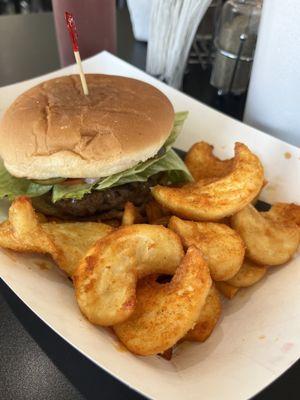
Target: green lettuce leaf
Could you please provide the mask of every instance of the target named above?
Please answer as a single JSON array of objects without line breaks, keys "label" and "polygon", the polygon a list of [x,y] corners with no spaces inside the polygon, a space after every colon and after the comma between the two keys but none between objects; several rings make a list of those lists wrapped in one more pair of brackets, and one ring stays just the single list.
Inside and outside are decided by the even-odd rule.
[{"label": "green lettuce leaf", "polygon": [[52,186],[41,185],[34,183],[29,180],[21,178],[16,178],[9,174],[4,165],[2,160],[0,160],[0,198],[6,197],[10,200],[13,200],[16,196],[25,195],[31,197],[41,196],[42,195],[50,190],[51,190]]},{"label": "green lettuce leaf", "polygon": [[170,150],[177,138],[181,132],[184,123],[188,115],[188,114],[188,111],[180,112],[175,113],[174,124],[173,128],[163,147],[167,150],[166,151]]},{"label": "green lettuce leaf", "polygon": [[55,202],[63,198],[70,198],[79,199],[83,198],[84,195],[91,192],[95,185],[95,183],[91,184],[85,183],[79,183],[81,184],[71,185],[70,186],[66,185],[58,184],[53,186],[52,195],[52,201]]},{"label": "green lettuce leaf", "polygon": [[118,186],[132,182],[144,182],[148,180],[148,178],[160,172],[166,172],[166,183],[175,184],[182,182],[188,182],[193,180],[187,168],[181,158],[171,149],[161,157],[151,162],[151,161],[143,163],[143,167],[139,165],[121,173],[110,176],[101,180],[95,184],[83,184],[71,186],[61,185],[55,185],[53,188],[52,200],[55,202],[62,198],[72,198],[81,199],[86,193],[90,193],[93,190],[101,190],[116,186]]},{"label": "green lettuce leaf", "polygon": [[81,199],[85,194],[89,193],[93,190],[100,190],[129,183],[138,181],[143,182],[153,175],[162,172],[166,172],[166,183],[173,184],[184,182],[193,181],[192,177],[182,160],[171,148],[180,132],[188,113],[186,112],[175,113],[174,126],[170,135],[158,155],[127,170],[99,180],[92,183],[82,183],[74,185],[59,184],[49,185],[41,185],[26,179],[15,178],[8,173],[3,164],[0,164],[0,198],[7,196],[10,200],[19,195],[26,195],[32,197],[36,197],[48,192],[52,189],[52,200],[55,202],[63,198],[70,198]]}]

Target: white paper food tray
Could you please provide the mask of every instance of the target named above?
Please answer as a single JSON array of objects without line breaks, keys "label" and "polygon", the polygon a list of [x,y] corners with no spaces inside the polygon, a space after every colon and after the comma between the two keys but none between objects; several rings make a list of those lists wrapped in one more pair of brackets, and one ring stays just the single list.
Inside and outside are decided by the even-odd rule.
[{"label": "white paper food tray", "polygon": [[[188,400],[197,399],[224,400],[247,399],[259,392],[292,365],[300,356],[300,258],[296,258],[286,266],[274,268],[263,281],[251,288],[240,292],[234,300],[226,303],[221,322],[205,344],[187,343],[180,346],[170,362],[158,357],[136,357],[127,352],[121,352],[113,336],[105,330],[94,326],[87,322],[78,310],[71,283],[54,267],[49,270],[43,270],[36,265],[36,257],[17,255],[4,251],[0,251],[0,276],[34,313],[63,338],[87,357],[117,378],[152,399]],[[233,156],[233,144],[237,141],[244,142],[260,157],[265,167],[266,179],[270,182],[260,198],[271,203],[277,201],[300,202],[300,150],[228,117],[171,88],[106,52],[84,61],[84,71],[130,76],[149,82],[167,94],[177,111],[189,110],[189,117],[175,146],[186,151],[195,141],[204,140],[215,145],[217,154],[225,158]],[[23,91],[43,80],[64,74],[77,73],[76,67],[72,66],[39,78],[0,88],[0,114]]]}]

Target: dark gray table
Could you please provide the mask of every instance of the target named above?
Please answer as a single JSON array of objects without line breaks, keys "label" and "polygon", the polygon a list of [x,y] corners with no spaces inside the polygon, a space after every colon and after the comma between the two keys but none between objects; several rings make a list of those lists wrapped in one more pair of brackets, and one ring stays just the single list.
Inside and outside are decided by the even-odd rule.
[{"label": "dark gray table", "polygon": [[[100,399],[104,400],[137,399],[143,398],[111,377],[80,354],[53,332],[22,303],[0,279],[0,400],[63,400]],[[0,16],[0,86],[31,78],[58,68],[59,66],[52,13],[8,17]],[[240,118],[242,114],[244,98],[233,98],[219,99],[213,89],[208,84],[210,71],[203,72],[199,67],[193,66],[184,81],[184,91],[197,98],[223,111]],[[118,56],[141,68],[145,66],[146,45],[142,43],[134,42],[126,9],[118,10]],[[258,396],[255,400],[299,399],[299,387],[300,366],[298,362],[293,368]]]}]

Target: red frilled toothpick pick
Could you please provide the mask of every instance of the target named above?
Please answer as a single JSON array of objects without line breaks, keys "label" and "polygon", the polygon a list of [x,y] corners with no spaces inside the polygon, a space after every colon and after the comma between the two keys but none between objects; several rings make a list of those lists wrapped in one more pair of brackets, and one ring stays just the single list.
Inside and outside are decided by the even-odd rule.
[{"label": "red frilled toothpick pick", "polygon": [[70,36],[73,48],[75,59],[79,69],[79,72],[84,95],[88,95],[89,93],[87,85],[85,76],[83,70],[80,56],[77,38],[78,38],[75,21],[73,16],[70,12],[65,12],[65,18]]}]

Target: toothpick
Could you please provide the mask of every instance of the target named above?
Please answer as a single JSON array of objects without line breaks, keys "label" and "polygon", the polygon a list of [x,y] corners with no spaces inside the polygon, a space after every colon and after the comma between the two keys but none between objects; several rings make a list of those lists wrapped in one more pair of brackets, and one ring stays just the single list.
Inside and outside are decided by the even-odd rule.
[{"label": "toothpick", "polygon": [[90,94],[89,93],[85,76],[83,70],[80,55],[79,51],[74,51],[74,54],[77,65],[78,65],[81,82],[84,94],[86,95]]},{"label": "toothpick", "polygon": [[79,51],[78,42],[77,40],[78,36],[75,22],[74,18],[72,14],[68,12],[65,12],[65,18],[70,36],[73,48],[73,50],[75,58],[78,68],[83,91],[83,93],[87,96],[89,93],[85,76],[83,71],[80,54]]}]

